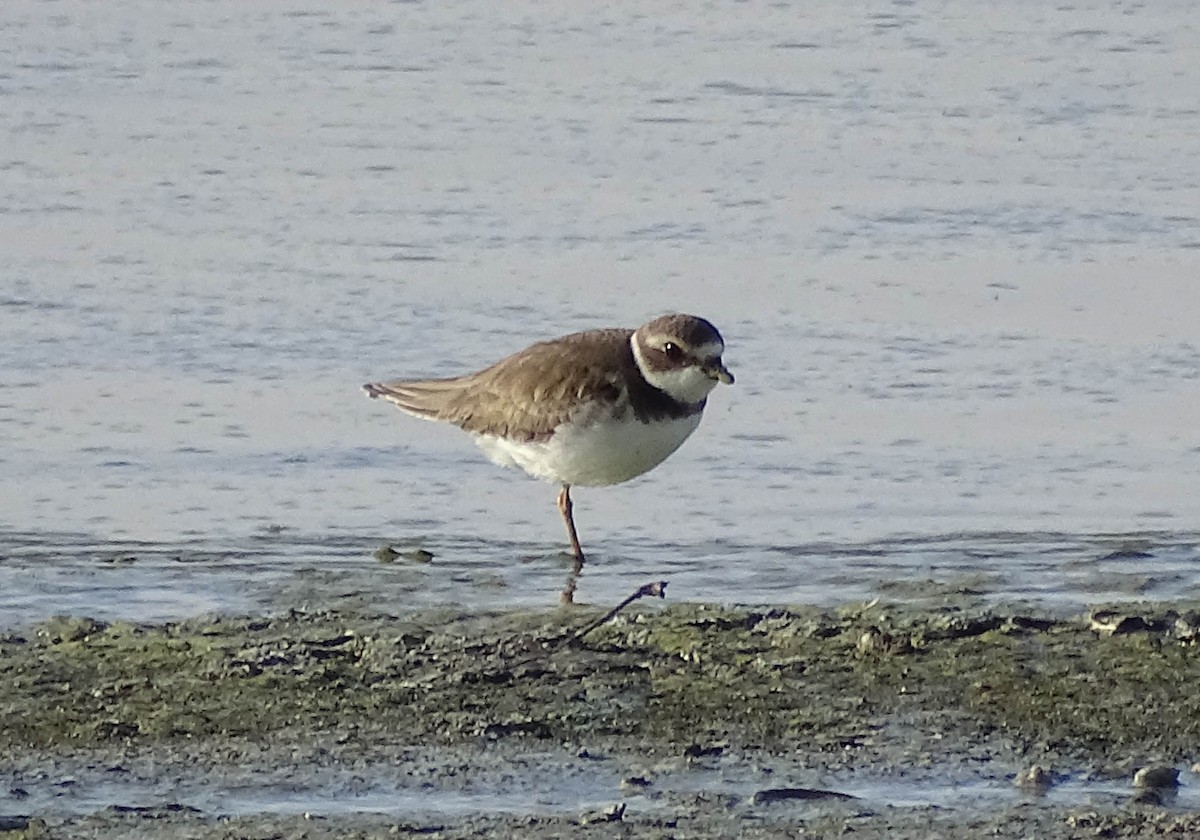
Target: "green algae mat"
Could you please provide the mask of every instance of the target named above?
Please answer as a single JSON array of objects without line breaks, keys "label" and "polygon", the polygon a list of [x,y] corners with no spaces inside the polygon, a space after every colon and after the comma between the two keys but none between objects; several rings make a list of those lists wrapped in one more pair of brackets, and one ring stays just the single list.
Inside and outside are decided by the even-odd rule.
[{"label": "green algae mat", "polygon": [[[1159,836],[1166,831],[1200,831],[1189,769],[1200,757],[1200,617],[1193,604],[1113,607],[1071,617],[1008,609],[922,608],[874,603],[832,610],[799,607],[731,608],[678,603],[659,610],[638,604],[600,625],[601,612],[583,608],[474,614],[440,611],[401,616],[317,612],[137,625],[61,617],[0,637],[0,749],[12,797],[0,807],[0,837],[81,836],[295,837],[520,834],[524,836],[819,836],[854,831],[856,836],[1028,836]],[[111,802],[93,808],[51,788],[63,777],[80,789],[100,775]],[[1132,787],[1133,772],[1148,767],[1182,770],[1182,786]],[[271,802],[279,787],[321,790],[313,810]],[[1014,785],[1017,775],[1034,766],[1045,769],[1035,791]],[[242,790],[265,778],[271,783],[248,799],[228,793],[238,779]]]}]

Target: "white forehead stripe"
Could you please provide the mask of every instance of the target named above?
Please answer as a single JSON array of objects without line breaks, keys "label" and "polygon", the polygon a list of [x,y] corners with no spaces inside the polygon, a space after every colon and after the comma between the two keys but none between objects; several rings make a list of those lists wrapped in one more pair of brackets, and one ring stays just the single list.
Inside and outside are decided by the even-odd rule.
[{"label": "white forehead stripe", "polygon": [[[705,342],[691,349],[692,354],[698,358],[705,359],[721,356],[724,350],[724,345],[720,340]],[[650,338],[647,342],[650,346],[656,349],[661,349],[668,343],[679,343],[680,340],[665,336],[658,335]],[[636,354],[638,348],[637,340],[631,340]]]},{"label": "white forehead stripe", "polygon": [[718,341],[710,341],[702,344],[695,348],[693,352],[696,357],[703,359],[718,357],[722,354],[725,348],[722,342]]}]

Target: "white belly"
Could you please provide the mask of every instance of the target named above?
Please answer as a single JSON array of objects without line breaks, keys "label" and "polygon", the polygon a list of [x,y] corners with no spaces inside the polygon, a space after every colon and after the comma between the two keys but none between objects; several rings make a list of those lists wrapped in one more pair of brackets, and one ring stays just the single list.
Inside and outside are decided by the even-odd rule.
[{"label": "white belly", "polygon": [[516,466],[533,476],[556,482],[577,485],[609,485],[629,480],[657,466],[679,447],[697,427],[701,417],[699,413],[684,418],[644,423],[636,419],[630,411],[621,419],[606,419],[591,423],[569,423],[559,427],[551,438],[544,442],[517,442],[494,436],[475,435],[476,442],[494,462],[503,466]]}]

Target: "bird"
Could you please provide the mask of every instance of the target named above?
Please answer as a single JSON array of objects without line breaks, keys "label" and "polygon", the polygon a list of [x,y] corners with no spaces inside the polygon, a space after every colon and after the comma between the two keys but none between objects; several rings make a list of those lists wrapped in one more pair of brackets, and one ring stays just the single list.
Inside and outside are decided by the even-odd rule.
[{"label": "bird", "polygon": [[696,315],[673,313],[655,318],[635,329],[617,328],[592,329],[538,342],[479,371],[449,378],[399,380],[364,384],[363,388],[370,397],[386,399],[405,412],[423,419],[452,423],[466,431],[493,462],[560,485],[556,503],[566,528],[577,577],[586,560],[574,521],[571,487],[616,485],[648,472],[669,457],[697,428],[709,395],[718,383],[733,384],[734,377],[723,363],[724,341],[714,324]]}]

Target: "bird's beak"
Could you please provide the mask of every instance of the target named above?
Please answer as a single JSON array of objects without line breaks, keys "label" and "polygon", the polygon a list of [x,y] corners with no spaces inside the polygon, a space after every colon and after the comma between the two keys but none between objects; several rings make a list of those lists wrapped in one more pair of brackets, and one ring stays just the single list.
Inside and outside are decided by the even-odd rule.
[{"label": "bird's beak", "polygon": [[724,365],[719,359],[704,368],[705,374],[714,380],[726,384],[733,384],[735,380],[733,376]]}]

